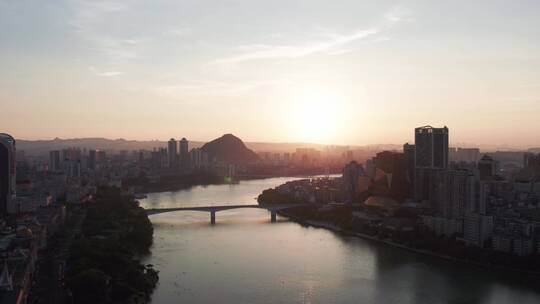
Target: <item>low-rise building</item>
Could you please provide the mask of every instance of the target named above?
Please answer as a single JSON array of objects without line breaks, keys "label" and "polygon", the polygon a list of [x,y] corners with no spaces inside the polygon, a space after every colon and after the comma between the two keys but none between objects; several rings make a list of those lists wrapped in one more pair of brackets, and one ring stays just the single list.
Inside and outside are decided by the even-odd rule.
[{"label": "low-rise building", "polygon": [[463,232],[463,221],[461,220],[447,218],[438,216],[428,215],[421,216],[423,225],[429,230],[434,232],[438,236],[444,236],[449,237]]},{"label": "low-rise building", "polygon": [[492,236],[494,224],[493,216],[482,215],[474,213],[469,213],[464,216],[463,233],[463,239],[467,245],[480,247],[484,247],[485,242]]}]

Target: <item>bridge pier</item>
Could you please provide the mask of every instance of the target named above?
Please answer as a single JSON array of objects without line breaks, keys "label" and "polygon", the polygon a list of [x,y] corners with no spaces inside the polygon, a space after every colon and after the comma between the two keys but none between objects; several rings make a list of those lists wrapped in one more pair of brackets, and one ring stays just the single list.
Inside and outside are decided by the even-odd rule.
[{"label": "bridge pier", "polygon": [[215,222],[215,216],[216,212],[214,211],[209,212],[211,213],[211,223],[212,225],[215,224],[216,220]]},{"label": "bridge pier", "polygon": [[271,210],[271,222],[274,223],[276,222],[277,218],[277,212],[273,210]]}]

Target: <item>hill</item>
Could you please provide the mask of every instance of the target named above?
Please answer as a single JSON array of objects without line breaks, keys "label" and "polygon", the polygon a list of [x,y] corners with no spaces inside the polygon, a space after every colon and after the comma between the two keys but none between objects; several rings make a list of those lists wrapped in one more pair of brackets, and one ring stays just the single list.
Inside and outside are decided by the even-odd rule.
[{"label": "hill", "polygon": [[207,143],[202,146],[202,150],[208,154],[211,159],[215,159],[219,161],[241,164],[256,162],[260,159],[257,154],[251,150],[247,148],[241,139],[231,134],[226,134],[221,137]]}]

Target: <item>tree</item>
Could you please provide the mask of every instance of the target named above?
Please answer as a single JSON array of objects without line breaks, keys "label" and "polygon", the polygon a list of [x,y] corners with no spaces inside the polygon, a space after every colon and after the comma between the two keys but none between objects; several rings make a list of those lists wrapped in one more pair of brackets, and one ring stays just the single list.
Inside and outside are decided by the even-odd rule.
[{"label": "tree", "polygon": [[83,271],[76,275],[70,280],[69,285],[73,294],[76,303],[88,304],[99,303],[103,303],[107,302],[107,299],[110,277],[100,270],[93,268]]}]

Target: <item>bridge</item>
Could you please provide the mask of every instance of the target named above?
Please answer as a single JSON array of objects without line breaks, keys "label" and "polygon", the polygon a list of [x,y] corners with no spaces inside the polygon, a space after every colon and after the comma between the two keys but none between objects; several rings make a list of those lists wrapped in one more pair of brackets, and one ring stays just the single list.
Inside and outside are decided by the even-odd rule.
[{"label": "bridge", "polygon": [[204,206],[188,207],[166,208],[161,208],[145,209],[147,215],[152,215],[171,212],[186,211],[192,211],[209,212],[211,224],[215,224],[216,220],[216,212],[220,211],[236,209],[244,209],[248,208],[255,209],[265,209],[271,212],[271,222],[276,222],[277,212],[281,210],[284,210],[293,208],[309,206],[311,204],[307,204],[268,204],[232,205],[224,205]]}]

